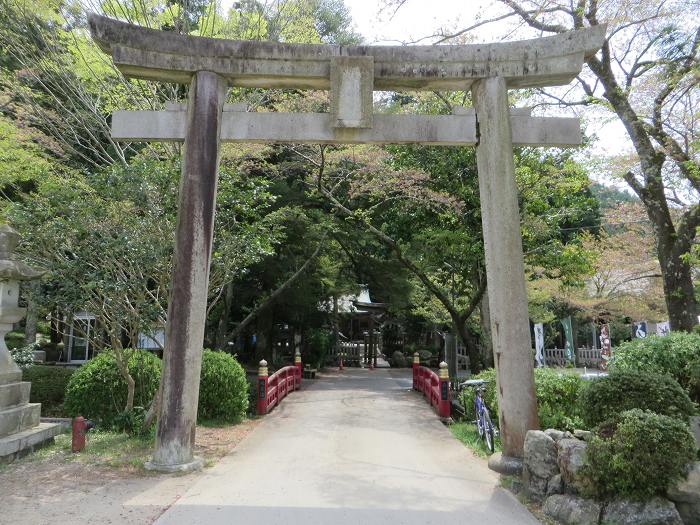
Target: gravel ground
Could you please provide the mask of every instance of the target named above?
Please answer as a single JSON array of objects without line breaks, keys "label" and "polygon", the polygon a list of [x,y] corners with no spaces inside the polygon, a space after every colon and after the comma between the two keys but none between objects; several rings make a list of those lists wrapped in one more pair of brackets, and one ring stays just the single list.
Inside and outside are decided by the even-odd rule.
[{"label": "gravel ground", "polygon": [[[132,525],[151,524],[204,474],[198,473],[183,475],[163,475],[147,472],[140,467],[111,457],[106,466],[104,458],[74,457],[66,448],[67,436],[60,436],[56,445],[0,469],[0,524],[16,525],[27,524],[35,525],[54,524],[125,524]],[[197,427],[197,454],[206,459],[209,466],[228,453],[246,437],[259,421],[250,420],[231,427]]]}]

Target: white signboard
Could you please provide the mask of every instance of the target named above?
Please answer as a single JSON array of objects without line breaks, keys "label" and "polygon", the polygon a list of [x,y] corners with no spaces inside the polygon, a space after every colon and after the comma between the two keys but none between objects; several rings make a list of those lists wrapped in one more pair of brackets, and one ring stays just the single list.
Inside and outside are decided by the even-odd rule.
[{"label": "white signboard", "polygon": [[664,336],[669,334],[670,332],[670,323],[667,321],[663,322],[661,322],[657,323],[656,328],[656,335],[660,336]]},{"label": "white signboard", "polygon": [[543,367],[545,363],[544,362],[544,342],[543,323],[538,323],[534,325],[536,352],[536,356],[535,356],[537,363],[537,367]]},{"label": "white signboard", "polygon": [[642,321],[640,322],[634,323],[634,337],[639,338],[646,338],[647,336],[647,323],[646,321]]}]

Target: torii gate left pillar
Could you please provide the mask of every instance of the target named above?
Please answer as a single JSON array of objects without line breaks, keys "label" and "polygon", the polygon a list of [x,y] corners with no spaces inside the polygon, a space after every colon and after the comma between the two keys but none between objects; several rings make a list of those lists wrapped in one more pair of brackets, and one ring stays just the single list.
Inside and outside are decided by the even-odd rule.
[{"label": "torii gate left pillar", "polygon": [[[516,462],[522,457],[525,432],[537,425],[517,199],[512,158],[512,145],[578,146],[580,135],[578,119],[533,118],[525,111],[508,110],[507,89],[568,84],[580,71],[585,57],[596,53],[603,41],[606,27],[601,26],[529,41],[459,46],[410,46],[406,47],[302,45],[237,41],[185,36],[151,30],[92,15],[89,19],[92,36],[125,75],[143,79],[192,84],[187,113],[175,107],[162,112],[117,112],[113,115],[112,136],[119,140],[185,141],[174,269],[167,323],[162,382],[162,393],[155,452],[150,467],[161,470],[188,470],[202,465],[193,456],[195,428],[215,202],[219,141],[317,143],[414,143],[456,145],[476,144],[486,257],[502,438],[505,455]],[[227,82],[240,87],[331,89],[331,114],[252,113],[223,107]],[[473,90],[476,112],[460,110],[451,115],[372,115],[372,90]]]},{"label": "torii gate left pillar", "polygon": [[162,369],[161,396],[157,426],[155,451],[152,460],[146,464],[146,468],[168,471],[192,470],[202,467],[202,460],[193,456],[202,354],[200,350],[204,338],[210,262],[212,247],[219,160],[221,120],[227,89],[227,81],[216,73],[198,70],[193,76],[190,85],[187,113],[187,123],[182,162],[176,232],[176,240],[165,339],[169,347],[180,350],[164,352]]}]

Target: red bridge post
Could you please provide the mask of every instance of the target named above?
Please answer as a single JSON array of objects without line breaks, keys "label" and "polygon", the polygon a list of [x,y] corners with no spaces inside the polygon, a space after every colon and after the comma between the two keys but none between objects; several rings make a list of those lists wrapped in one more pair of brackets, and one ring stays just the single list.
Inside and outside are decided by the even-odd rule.
[{"label": "red bridge post", "polygon": [[442,361],[439,366],[439,389],[440,395],[438,403],[438,415],[443,418],[450,418],[450,382],[447,362]]},{"label": "red bridge post", "polygon": [[420,363],[420,357],[418,352],[414,352],[413,357],[413,362],[412,366],[413,370],[413,389],[417,390],[419,389],[417,380],[419,371]]},{"label": "red bridge post", "polygon": [[302,377],[302,362],[300,350],[297,349],[295,353],[294,362],[294,366],[296,367],[295,374],[296,375],[295,380],[295,389],[301,387]]},{"label": "red bridge post", "polygon": [[264,359],[259,362],[258,381],[258,389],[257,412],[258,415],[265,415],[267,412],[268,379],[268,372],[267,363]]}]

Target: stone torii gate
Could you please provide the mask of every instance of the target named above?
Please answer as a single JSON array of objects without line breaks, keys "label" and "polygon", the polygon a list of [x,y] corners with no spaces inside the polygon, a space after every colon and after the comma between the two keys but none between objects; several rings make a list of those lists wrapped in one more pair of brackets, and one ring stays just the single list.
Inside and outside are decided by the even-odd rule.
[{"label": "stone torii gate", "polygon": [[[513,164],[513,146],[576,146],[582,141],[578,119],[534,118],[527,109],[508,109],[507,89],[569,84],[580,71],[585,57],[593,55],[603,43],[605,27],[601,26],[533,40],[491,44],[444,46],[349,46],[287,44],[192,37],[148,29],[94,15],[88,18],[92,37],[125,76],[149,80],[190,84],[188,106],[170,105],[163,111],[116,111],[112,119],[112,137],[127,141],[184,141],[174,264],[166,330],[166,349],[163,360],[162,401],[158,419],[156,445],[150,468],[173,471],[196,468],[201,465],[193,453],[217,180],[220,142],[361,143],[419,143],[439,145],[476,145],[492,333],[504,464],[522,457],[526,430],[538,428],[519,214]],[[331,112],[322,114],[248,113],[243,106],[225,104],[228,86],[330,90]],[[469,90],[473,93],[474,109],[456,108],[451,115],[376,115],[372,113],[373,90]]]}]

